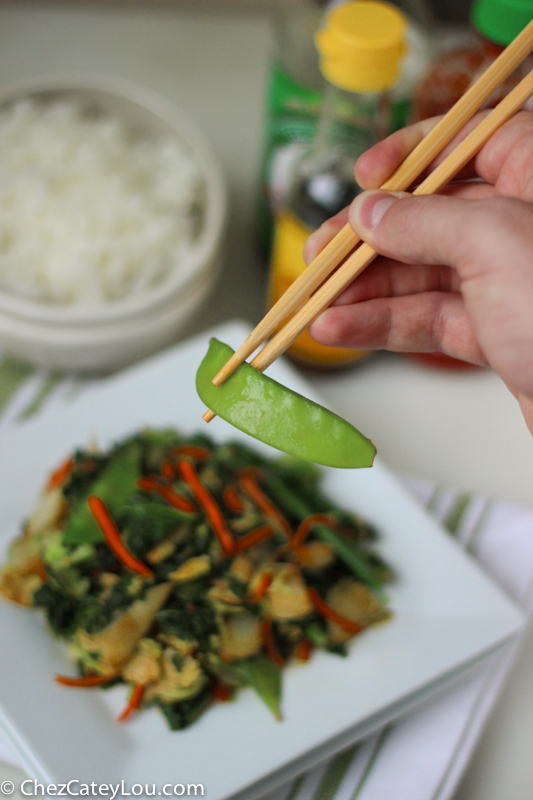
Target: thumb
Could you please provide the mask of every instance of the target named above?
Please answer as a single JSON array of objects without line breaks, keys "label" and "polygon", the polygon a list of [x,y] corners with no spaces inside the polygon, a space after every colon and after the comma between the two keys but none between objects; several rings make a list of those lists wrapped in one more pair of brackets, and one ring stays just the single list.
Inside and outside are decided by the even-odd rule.
[{"label": "thumb", "polygon": [[414,196],[407,193],[377,190],[363,192],[354,199],[349,210],[349,222],[356,233],[381,254],[399,261],[412,264],[445,264],[452,267],[456,266],[459,256],[458,243],[461,239],[458,234],[465,224],[465,200],[446,196]]}]

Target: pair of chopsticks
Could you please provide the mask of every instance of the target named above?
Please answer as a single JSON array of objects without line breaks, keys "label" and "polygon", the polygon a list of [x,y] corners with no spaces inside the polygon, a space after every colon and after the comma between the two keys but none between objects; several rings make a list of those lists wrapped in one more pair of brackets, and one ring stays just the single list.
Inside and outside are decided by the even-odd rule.
[{"label": "pair of chopsticks", "polygon": [[[298,337],[379,254],[364,242],[354,251],[360,240],[347,223],[283,295],[214,378],[212,384],[219,386],[275,331],[280,328],[250,364],[262,372],[288,349]],[[407,189],[419,175],[454,137],[483,104],[533,49],[533,20],[511,43],[409,155],[396,171],[380,188],[386,190],[402,191]],[[414,195],[433,194],[442,189],[481,148],[501,125],[516,113],[533,93],[533,69],[478,125],[414,191]],[[202,417],[207,423],[216,415],[208,410]]]}]

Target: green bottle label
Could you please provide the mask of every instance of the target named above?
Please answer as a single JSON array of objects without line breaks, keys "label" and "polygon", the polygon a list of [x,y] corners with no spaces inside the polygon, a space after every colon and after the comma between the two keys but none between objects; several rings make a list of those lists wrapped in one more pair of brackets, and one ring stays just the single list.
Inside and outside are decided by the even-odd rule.
[{"label": "green bottle label", "polygon": [[323,92],[300,84],[295,81],[278,65],[274,63],[271,74],[268,97],[268,112],[272,121],[285,118],[292,118],[296,119],[316,121],[320,113],[323,99]]},{"label": "green bottle label", "polygon": [[[256,223],[257,234],[261,247],[266,254],[270,252],[274,226],[274,216],[273,209],[282,202],[284,189],[282,177],[288,174],[290,164],[314,137],[323,101],[323,92],[300,84],[292,79],[278,64],[274,64],[271,71],[267,100],[266,130],[260,180],[261,186]],[[282,169],[276,170],[277,165],[283,165]]]}]

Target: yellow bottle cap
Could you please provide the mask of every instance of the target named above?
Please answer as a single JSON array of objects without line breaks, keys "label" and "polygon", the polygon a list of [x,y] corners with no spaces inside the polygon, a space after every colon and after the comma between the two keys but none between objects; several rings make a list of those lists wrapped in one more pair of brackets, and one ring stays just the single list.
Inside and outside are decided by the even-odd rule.
[{"label": "yellow bottle cap", "polygon": [[327,15],[325,27],[315,34],[315,41],[320,57],[320,68],[323,75],[329,82],[343,89],[354,92],[370,93],[383,91],[391,87],[397,80],[401,58],[405,51],[404,36],[407,24],[404,15],[396,8],[388,3],[369,0],[357,0],[337,7]]}]

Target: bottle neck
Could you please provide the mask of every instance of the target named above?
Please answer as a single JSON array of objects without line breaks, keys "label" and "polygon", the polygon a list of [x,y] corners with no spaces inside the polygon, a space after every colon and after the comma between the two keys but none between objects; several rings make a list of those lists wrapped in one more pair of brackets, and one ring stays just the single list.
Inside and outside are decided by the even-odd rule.
[{"label": "bottle neck", "polygon": [[478,38],[479,45],[482,51],[485,58],[491,61],[495,60],[503,51],[505,47],[494,42],[486,38],[480,33],[476,29],[476,34]]},{"label": "bottle neck", "polygon": [[386,94],[362,94],[350,93],[331,86],[326,93],[323,109],[314,142],[295,165],[289,201],[290,210],[307,228],[314,230],[349,204],[360,190],[355,180],[354,171],[355,162],[359,156],[383,137],[387,130],[388,104]]},{"label": "bottle neck", "polygon": [[385,137],[388,129],[388,115],[389,105],[387,93],[360,93],[348,92],[327,82],[322,112],[312,150],[316,154],[326,152],[334,152],[350,157],[356,158],[375,143]]},{"label": "bottle neck", "polygon": [[318,0],[285,0],[279,6],[276,25],[277,33],[276,61],[279,67],[285,73],[294,81],[302,86],[322,91],[324,84],[324,80],[319,70],[317,53],[313,38],[323,19],[323,1]]}]

